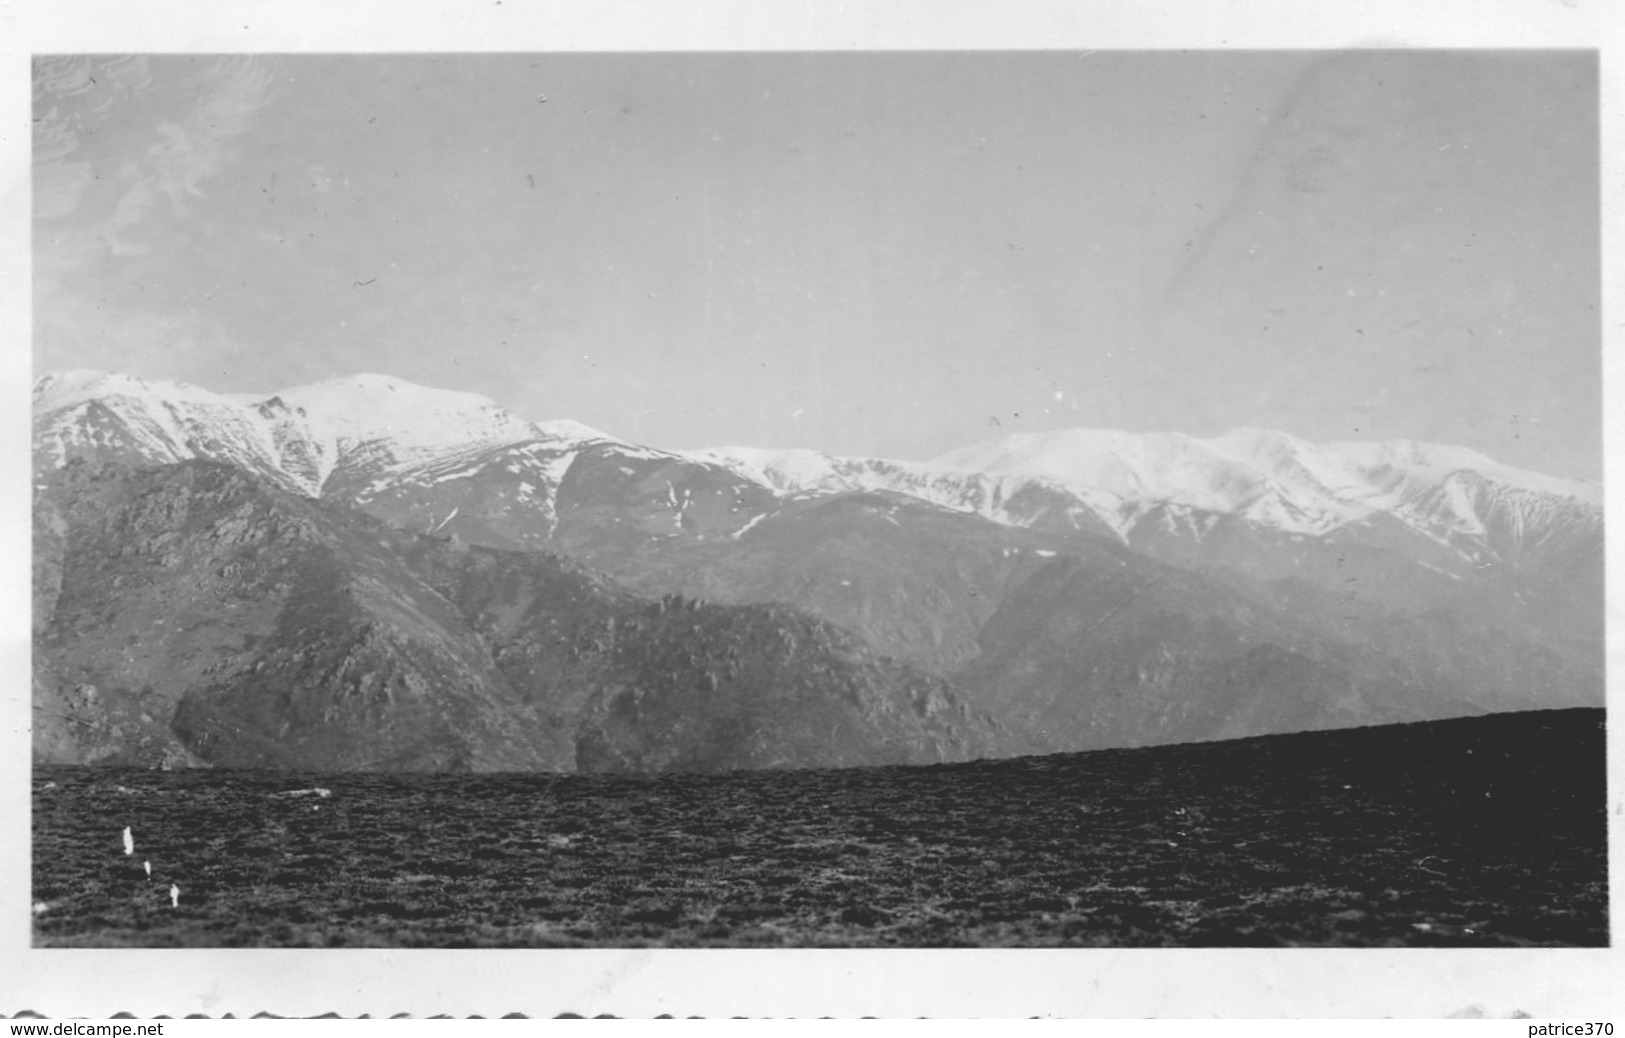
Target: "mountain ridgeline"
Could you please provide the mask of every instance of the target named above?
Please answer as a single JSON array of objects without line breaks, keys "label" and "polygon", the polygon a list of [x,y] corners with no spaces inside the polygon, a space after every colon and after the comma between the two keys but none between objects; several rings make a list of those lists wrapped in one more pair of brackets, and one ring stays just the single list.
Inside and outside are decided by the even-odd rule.
[{"label": "mountain ridgeline", "polygon": [[1317,445],[1249,429],[1215,439],[1084,431],[1004,439],[923,464],[732,448],[682,454],[628,444],[573,422],[527,423],[480,397],[364,375],[253,398],[87,371],[44,376],[35,386],[34,748],[39,761],[342,770],[690,771],[935,762],[1346,727],[1603,703],[1602,517],[1598,487],[1508,468],[1467,450],[1412,443]]}]

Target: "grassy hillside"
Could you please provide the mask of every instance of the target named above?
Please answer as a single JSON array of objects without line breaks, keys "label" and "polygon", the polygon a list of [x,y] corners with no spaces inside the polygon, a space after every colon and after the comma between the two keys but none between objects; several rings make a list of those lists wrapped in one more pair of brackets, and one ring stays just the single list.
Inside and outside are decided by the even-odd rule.
[{"label": "grassy hillside", "polygon": [[[1575,709],[1197,744],[931,766],[664,776],[388,775],[40,768],[34,772],[34,942],[56,946],[1275,946],[1599,946],[1608,944],[1603,711]],[[120,833],[131,827],[136,854],[125,856]]]}]

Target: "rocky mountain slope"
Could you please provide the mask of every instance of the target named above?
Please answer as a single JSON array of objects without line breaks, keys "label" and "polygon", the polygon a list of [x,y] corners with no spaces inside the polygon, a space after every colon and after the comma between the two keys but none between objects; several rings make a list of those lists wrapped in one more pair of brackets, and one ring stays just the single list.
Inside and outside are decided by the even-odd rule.
[{"label": "rocky mountain slope", "polygon": [[[351,763],[407,754],[427,766],[703,767],[870,760],[899,738],[917,755],[1091,748],[1602,703],[1602,519],[1598,487],[1511,469],[1470,451],[1408,442],[1316,446],[1279,433],[1244,430],[1214,439],[1079,430],[991,441],[922,464],[737,448],[681,453],[631,445],[571,422],[527,423],[479,397],[360,375],[257,399],[80,371],[41,378],[35,389],[36,480],[42,488],[71,483],[70,501],[115,492],[84,473],[107,461],[140,467],[203,459],[226,463],[290,508],[381,519],[327,547],[329,580],[255,577],[308,590],[293,613],[323,616],[322,630],[353,630],[361,651],[395,654],[399,645],[364,641],[384,600],[332,598],[362,574],[380,571],[379,542],[454,545],[469,559],[486,549],[564,555],[608,575],[594,585],[635,612],[646,599],[701,600],[699,629],[750,630],[745,656],[691,645],[681,608],[643,625],[644,650],[665,661],[656,671],[606,656],[585,670],[560,662],[601,636],[582,599],[530,618],[531,604],[502,606],[504,653],[468,650],[460,623],[494,652],[491,635],[416,547],[412,581],[437,573],[440,606],[397,592],[447,634],[412,642],[409,686],[423,691],[455,679],[494,691],[443,723],[487,732],[445,760],[390,742]],[[219,660],[214,690],[145,714],[186,721],[185,753],[223,737],[201,719],[257,705],[286,685],[274,655],[265,680]],[[61,564],[73,525],[48,488],[36,496],[36,598],[92,576]],[[532,763],[491,758],[505,724],[557,732]],[[46,632],[70,655],[91,653],[106,632],[56,625]],[[140,676],[143,664],[104,644],[98,673]],[[311,626],[258,631],[292,657]],[[158,592],[120,607],[157,618],[171,607]],[[166,551],[205,554],[182,529]],[[878,699],[840,693],[851,671]],[[908,702],[940,727],[913,726]],[[255,759],[238,738],[230,761]],[[568,632],[532,646],[536,629]],[[726,727],[748,715],[751,737]],[[79,585],[88,610],[102,592]],[[256,586],[253,601],[283,601]],[[851,701],[836,722],[830,703]]]},{"label": "rocky mountain slope", "polygon": [[230,465],[195,460],[149,469],[75,462],[48,477],[40,491],[36,565],[60,577],[36,588],[35,751],[40,760],[345,770],[725,770],[743,767],[938,762],[998,753],[998,728],[969,709],[944,682],[877,656],[855,638],[792,610],[639,599],[555,556],[487,549],[388,527],[352,508],[290,494]]}]

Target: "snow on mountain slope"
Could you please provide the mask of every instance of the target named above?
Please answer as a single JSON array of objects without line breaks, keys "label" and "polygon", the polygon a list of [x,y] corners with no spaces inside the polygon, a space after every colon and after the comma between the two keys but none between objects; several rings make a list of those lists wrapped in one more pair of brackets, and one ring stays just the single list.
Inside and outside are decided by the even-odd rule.
[{"label": "snow on mountain slope", "polygon": [[1016,435],[957,449],[934,459],[930,464],[936,468],[1043,479],[1059,485],[1094,487],[1124,497],[1163,499],[1177,492],[1195,506],[1228,511],[1235,503],[1235,488],[1214,477],[1216,457],[1197,451],[1191,438],[1178,434],[1134,435],[1114,430],[1067,429],[1049,433]]},{"label": "snow on mountain slope", "polygon": [[302,490],[304,480],[285,471],[281,456],[286,437],[268,417],[232,398],[183,383],[149,382],[123,375],[89,371],[71,371],[41,377],[35,384],[33,398],[36,463],[58,467],[77,455],[91,455],[152,463],[172,463],[195,457],[214,457]]},{"label": "snow on mountain slope", "polygon": [[376,484],[385,473],[404,477],[421,465],[443,470],[455,459],[503,445],[540,440],[556,448],[610,438],[573,420],[531,424],[476,394],[427,388],[386,376],[359,374],[261,396],[250,394],[217,394],[191,385],[89,371],[74,371],[43,376],[34,389],[35,443],[42,464],[61,465],[76,453],[112,454],[155,464],[203,457],[234,463],[307,495],[317,496],[336,474],[345,483]]},{"label": "snow on mountain slope", "polygon": [[957,511],[969,512],[1002,522],[1012,521],[1002,508],[1006,498],[1020,483],[995,475],[946,471],[923,463],[873,458],[844,458],[804,449],[776,450],[741,447],[724,447],[686,453],[689,458],[704,463],[720,465],[746,478],[786,495],[821,494],[860,491],[891,491]]},{"label": "snow on mountain slope", "polygon": [[69,370],[44,375],[36,380],[33,390],[33,405],[36,415],[73,407],[94,400],[104,400],[110,397],[131,397],[151,404],[186,401],[206,405],[230,405],[236,402],[235,398],[184,383],[174,382],[147,382],[127,375],[90,370]]},{"label": "snow on mountain slope", "polygon": [[1102,489],[1125,501],[1152,502],[1242,517],[1289,533],[1319,535],[1378,513],[1387,513],[1434,538],[1484,532],[1473,500],[1448,491],[1458,473],[1470,473],[1492,484],[1532,495],[1529,502],[1552,498],[1551,507],[1588,510],[1600,507],[1600,489],[1594,484],[1546,476],[1498,464],[1483,454],[1460,448],[1401,441],[1318,446],[1280,432],[1243,429],[1209,440],[1173,433],[1136,435],[1114,430],[1066,430],[1045,434],[1012,436],[948,452],[928,464],[942,469],[1040,480],[1060,487]]},{"label": "snow on mountain slope", "polygon": [[398,452],[406,453],[444,446],[535,438],[538,428],[498,407],[493,401],[475,394],[428,388],[381,375],[358,374],[282,391],[276,396],[311,415],[312,425],[323,439],[330,439],[346,447],[370,441],[386,441]]},{"label": "snow on mountain slope", "polygon": [[695,453],[695,457],[716,460],[783,493],[890,490],[1012,525],[1081,528],[1103,526],[1123,540],[1150,509],[1171,505],[1182,511],[1222,514],[1241,513],[1269,525],[1282,523],[1316,533],[1356,514],[1336,507],[1324,491],[1312,501],[1287,493],[1259,472],[1223,455],[1198,453],[1180,433],[1139,436],[1110,431],[1070,430],[1038,437],[1020,437],[956,451],[926,463],[832,457],[809,451],[767,451],[733,447]]},{"label": "snow on mountain slope", "polygon": [[1415,480],[1438,482],[1457,472],[1474,472],[1496,483],[1526,491],[1568,498],[1599,507],[1602,502],[1601,486],[1591,482],[1558,478],[1501,464],[1478,452],[1458,447],[1421,443],[1410,439],[1376,443],[1356,442],[1331,444],[1324,448],[1326,452],[1344,458],[1361,472],[1374,479],[1381,473],[1393,471]]},{"label": "snow on mountain slope", "polygon": [[532,423],[533,427],[541,433],[543,438],[574,442],[599,441],[613,441],[614,437],[572,419],[555,419]]},{"label": "snow on mountain slope", "polygon": [[[1200,541],[1223,515],[1290,536],[1321,537],[1389,517],[1468,565],[1493,557],[1524,557],[1541,546],[1593,535],[1600,526],[1600,487],[1508,467],[1472,450],[1407,441],[1316,445],[1281,432],[1245,428],[1207,440],[1180,434],[1077,429],[1007,437],[961,448],[927,462],[838,457],[815,451],[734,447],[678,453],[625,444],[577,422],[526,422],[476,394],[427,388],[382,375],[351,375],[266,396],[217,394],[193,386],[83,371],[44,376],[35,387],[36,464],[54,466],[81,452],[163,463],[201,456],[232,462],[307,495],[337,495],[362,503],[419,491],[449,481],[464,485],[482,465],[499,465],[516,509],[531,501],[550,509],[564,471],[584,444],[611,448],[621,464],[651,461],[717,466],[780,496],[884,490],[1017,527],[1108,534],[1132,544],[1155,529]],[[505,448],[537,443],[541,452],[508,457]]]},{"label": "snow on mountain slope", "polygon": [[815,489],[856,489],[840,471],[844,459],[806,449],[773,450],[738,446],[689,451],[688,455],[698,461],[723,465],[741,475],[781,492],[792,493]]}]

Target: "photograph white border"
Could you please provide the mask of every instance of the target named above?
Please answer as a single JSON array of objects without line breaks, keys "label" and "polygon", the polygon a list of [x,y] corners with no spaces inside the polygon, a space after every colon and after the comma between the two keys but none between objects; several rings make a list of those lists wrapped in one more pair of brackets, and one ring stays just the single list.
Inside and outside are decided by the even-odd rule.
[{"label": "photograph white border", "polygon": [[[32,1010],[51,1018],[207,1014],[471,1015],[774,1016],[1177,1018],[1434,1018],[1468,1016],[1625,1020],[1625,955],[1608,950],[1379,950],[457,951],[73,950],[29,947],[29,505],[25,393],[32,380],[29,317],[29,61],[31,54],[155,52],[340,53],[542,51],[876,50],[1494,48],[1598,48],[1602,52],[1605,488],[1618,486],[1625,403],[1618,394],[1625,291],[1620,259],[1622,139],[1619,20],[1610,0],[1384,0],[1354,4],[1298,0],[899,2],[729,0],[620,2],[316,0],[174,2],[154,0],[16,0],[0,8],[0,328],[6,392],[16,397],[0,414],[11,493],[0,502],[5,627],[0,630],[0,664],[5,670],[0,818],[10,835],[0,854],[0,1015]],[[1610,884],[1615,945],[1622,940],[1620,822],[1625,819],[1619,732],[1610,731]],[[1621,662],[1619,551],[1609,551],[1609,680]],[[1607,539],[1618,545],[1617,506],[1609,494]]]}]

